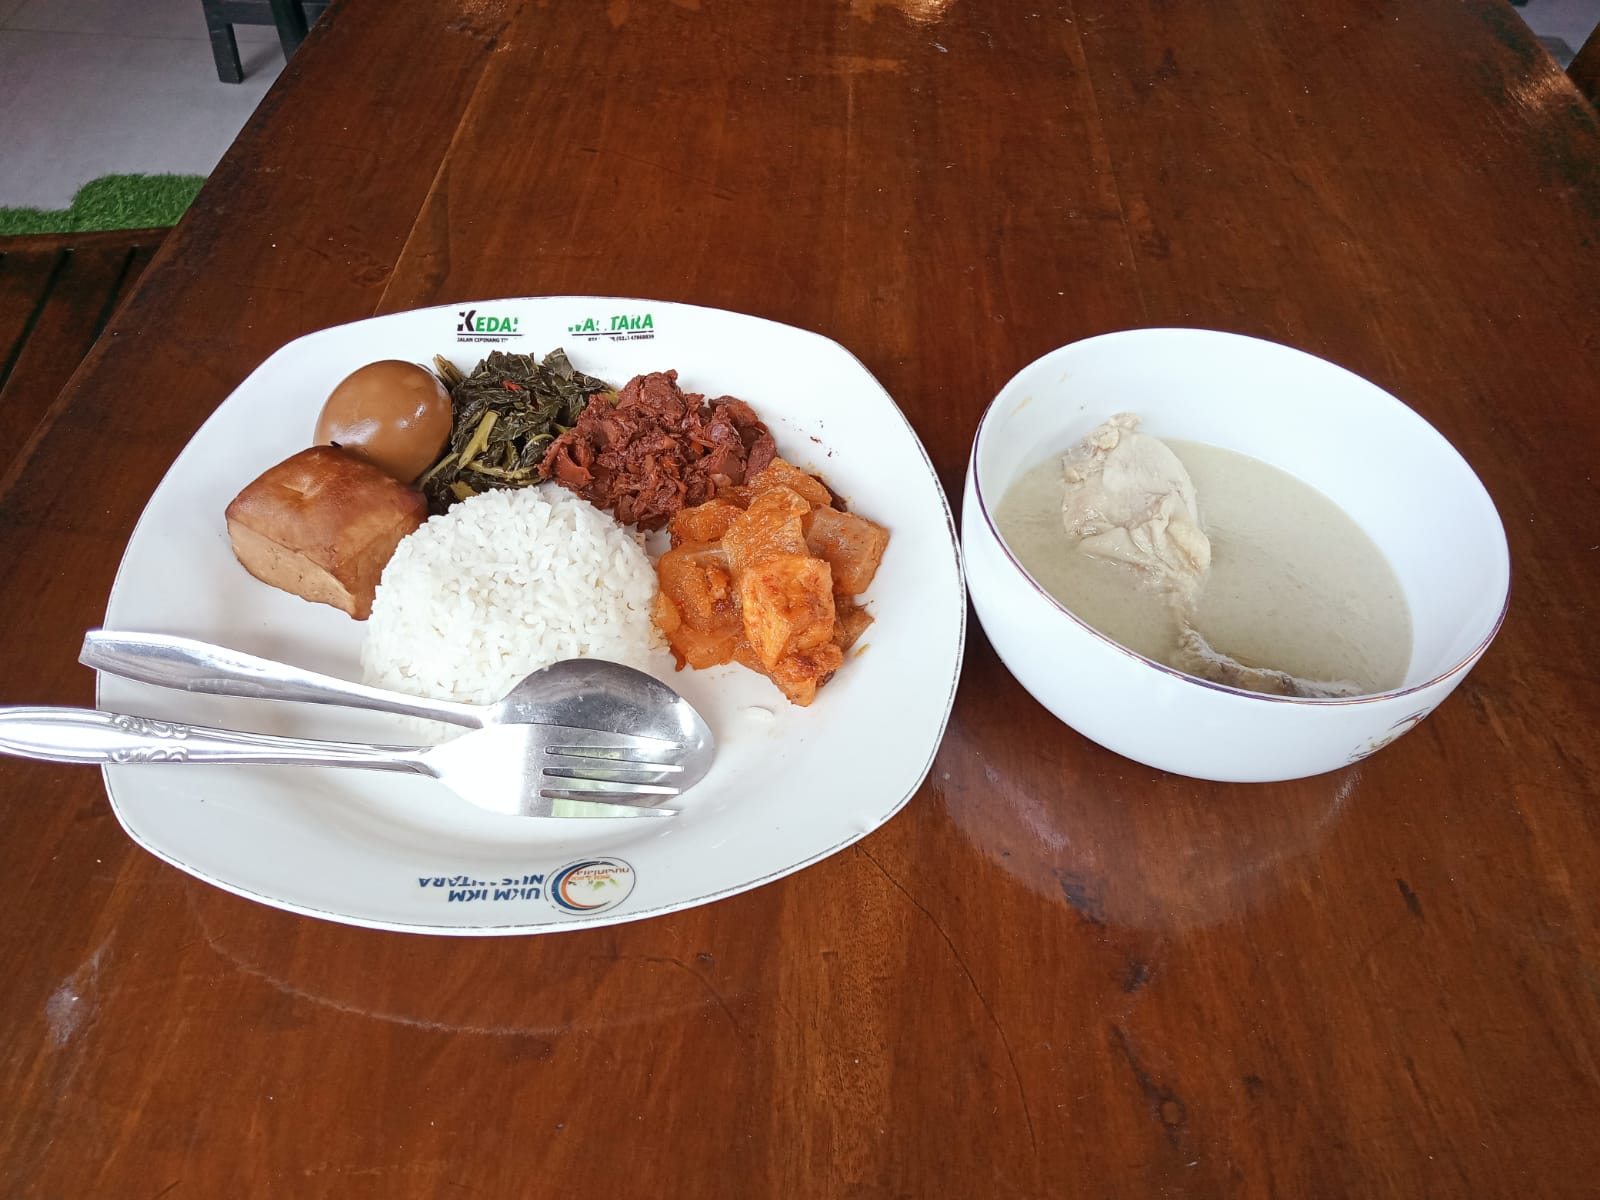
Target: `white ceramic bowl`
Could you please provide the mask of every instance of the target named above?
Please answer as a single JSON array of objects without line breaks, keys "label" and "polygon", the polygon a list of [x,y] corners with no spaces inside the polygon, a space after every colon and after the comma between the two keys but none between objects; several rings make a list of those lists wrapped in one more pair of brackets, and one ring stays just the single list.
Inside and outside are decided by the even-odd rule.
[{"label": "white ceramic bowl", "polygon": [[[1141,763],[1193,777],[1230,781],[1267,781],[1315,775],[1360,760],[1415,726],[1443,700],[1484,653],[1503,620],[1509,589],[1509,559],[1504,531],[1493,503],[1470,467],[1439,433],[1396,398],[1346,370],[1295,349],[1239,335],[1188,329],[1145,329],[1105,335],[1065,346],[1024,367],[997,395],[978,426],[965,485],[962,532],[969,592],[985,632],[1012,674],[1056,716],[1095,742]],[[1412,613],[1414,640],[1411,664],[1400,689],[1346,700],[1313,700],[1266,696],[1200,681],[1135,654],[1080,621],[1035,583],[1004,544],[993,522],[993,508],[1020,473],[1073,444],[1108,416],[1125,411],[1138,413],[1148,433],[1223,446],[1285,469],[1338,503],[1376,543],[1396,571]]]}]

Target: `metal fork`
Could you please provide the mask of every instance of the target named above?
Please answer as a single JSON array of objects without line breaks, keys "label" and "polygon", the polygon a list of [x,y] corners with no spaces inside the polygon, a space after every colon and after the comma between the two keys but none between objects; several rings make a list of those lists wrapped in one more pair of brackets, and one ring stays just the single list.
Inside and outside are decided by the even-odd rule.
[{"label": "metal fork", "polygon": [[535,817],[601,818],[670,817],[679,810],[655,806],[681,792],[682,764],[672,760],[681,747],[660,739],[563,726],[515,724],[476,730],[434,747],[388,746],[294,738],[213,728],[94,710],[40,707],[0,708],[0,753],[50,761],[99,764],[300,765],[406,772],[435,778],[471,804],[495,813]]},{"label": "metal fork", "polygon": [[181,636],[91,629],[85,635],[78,661],[105,673],[165,688],[265,700],[326,704],[419,717],[475,728],[507,723],[534,723],[586,728],[667,740],[681,747],[673,760],[684,767],[679,783],[685,790],[708,772],[715,755],[715,740],[706,722],[685,698],[651,675],[623,664],[588,658],[560,661],[533,672],[494,704],[463,704],[386,691]]}]

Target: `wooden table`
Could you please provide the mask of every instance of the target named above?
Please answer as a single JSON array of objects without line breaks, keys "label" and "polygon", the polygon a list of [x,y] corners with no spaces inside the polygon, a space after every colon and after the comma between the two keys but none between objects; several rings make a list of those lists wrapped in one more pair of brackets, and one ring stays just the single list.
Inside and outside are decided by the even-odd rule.
[{"label": "wooden table", "polygon": [[1596,651],[1600,123],[1501,0],[1325,4],[950,0],[607,0],[606,4],[347,0],[320,23],[62,395],[0,457],[0,674],[6,702],[88,704],[93,681],[74,661],[81,630],[98,624],[122,545],[169,461],[218,402],[272,349],[316,327],[434,302],[551,293],[640,295],[747,311],[824,333],[854,350],[908,413],[953,498],[981,408],[1015,369],[1058,344],[1131,325],[1208,325],[1286,341],[1350,367],[1407,400],[1464,452],[1501,508],[1514,559],[1513,607],[1501,637],[1465,685],[1419,730],[1358,767],[1293,784],[1223,787],[1166,776],[1111,755],[1055,722],[1005,672],[974,622],[952,723],[928,781],[902,814],[856,846],[782,882],[675,916],[574,935],[479,942],[377,933],[299,918],[237,899],[158,863],[121,833],[93,771],[0,759],[1,1192],[9,1196],[1291,1197],[1592,1196],[1600,1185],[1600,736]]}]

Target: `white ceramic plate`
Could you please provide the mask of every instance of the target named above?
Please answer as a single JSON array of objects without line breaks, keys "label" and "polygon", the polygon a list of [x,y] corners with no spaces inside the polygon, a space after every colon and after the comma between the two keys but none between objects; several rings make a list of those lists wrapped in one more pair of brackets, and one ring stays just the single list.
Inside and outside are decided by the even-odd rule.
[{"label": "white ceramic plate", "polygon": [[[500,817],[466,805],[432,780],[358,771],[277,767],[113,766],[104,771],[113,808],[129,835],[159,858],[229,891],[289,910],[356,925],[442,934],[508,934],[617,923],[706,903],[794,872],[858,840],[897,813],[925,779],[949,715],[964,646],[965,598],[955,531],[945,496],[919,440],[884,390],[849,352],[821,336],[749,316],[657,301],[586,297],[544,297],[442,307],[375,318],[306,335],[272,355],[219,407],[173,464],[134,530],[110,598],[106,628],[182,634],[355,679],[363,626],[327,606],[311,604],[255,581],[233,559],[222,515],[229,500],[257,474],[308,445],[323,399],[344,374],[371,360],[445,355],[467,370],[492,349],[541,354],[562,345],[578,368],[619,385],[637,373],[676,367],[685,390],[746,399],[772,428],[782,456],[822,473],[855,510],[890,529],[891,543],[866,601],[876,619],[859,648],[808,709],[790,707],[766,680],[735,666],[660,674],[701,710],[719,740],[717,763],[671,821],[565,821]],[[100,707],[148,716],[306,736],[411,742],[404,719],[332,709],[176,693],[101,676]]]}]

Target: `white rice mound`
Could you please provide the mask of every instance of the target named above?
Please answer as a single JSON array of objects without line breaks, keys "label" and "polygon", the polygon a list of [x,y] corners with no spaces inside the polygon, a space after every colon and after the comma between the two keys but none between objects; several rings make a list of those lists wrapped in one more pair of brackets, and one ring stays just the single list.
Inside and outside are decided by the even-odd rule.
[{"label": "white rice mound", "polygon": [[656,575],[640,539],[605,513],[554,483],[533,488],[491,491],[466,499],[403,539],[381,575],[362,650],[362,669],[369,684],[414,695],[479,703],[495,702],[528,673],[562,659],[587,656],[644,666],[661,642],[649,617],[657,588]]}]

